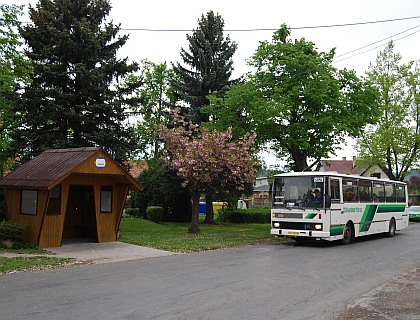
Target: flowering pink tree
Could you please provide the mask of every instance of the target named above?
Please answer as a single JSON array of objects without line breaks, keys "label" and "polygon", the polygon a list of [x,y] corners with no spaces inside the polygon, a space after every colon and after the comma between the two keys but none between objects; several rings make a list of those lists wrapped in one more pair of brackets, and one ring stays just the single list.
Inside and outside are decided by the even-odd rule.
[{"label": "flowering pink tree", "polygon": [[237,141],[232,141],[231,127],[226,132],[210,131],[179,118],[175,113],[175,118],[181,125],[175,128],[169,128],[160,124],[155,130],[155,135],[159,137],[165,142],[166,148],[163,153],[162,158],[165,164],[173,168],[184,181],[184,186],[189,188],[192,198],[192,209],[191,232],[198,232],[199,198],[201,194],[208,192],[217,187],[221,189],[234,186],[237,190],[243,190],[246,183],[254,181],[256,170],[254,156],[254,142],[255,136],[247,134]]}]

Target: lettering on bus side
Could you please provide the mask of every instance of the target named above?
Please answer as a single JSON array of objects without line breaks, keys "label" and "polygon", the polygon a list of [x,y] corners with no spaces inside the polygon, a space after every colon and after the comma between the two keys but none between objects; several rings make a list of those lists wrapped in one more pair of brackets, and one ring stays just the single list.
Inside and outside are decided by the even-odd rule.
[{"label": "lettering on bus side", "polygon": [[363,212],[363,209],[359,207],[343,207],[344,214],[345,213],[350,213]]}]

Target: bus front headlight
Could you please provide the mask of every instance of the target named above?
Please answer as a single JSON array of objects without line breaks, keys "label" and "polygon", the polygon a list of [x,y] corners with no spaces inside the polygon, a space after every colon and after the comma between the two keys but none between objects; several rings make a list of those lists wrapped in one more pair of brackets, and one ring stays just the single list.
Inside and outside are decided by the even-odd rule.
[{"label": "bus front headlight", "polygon": [[275,228],[280,228],[280,223],[278,222],[274,222],[273,225]]},{"label": "bus front headlight", "polygon": [[314,230],[322,230],[322,225],[320,224],[315,224],[314,228],[316,229]]}]

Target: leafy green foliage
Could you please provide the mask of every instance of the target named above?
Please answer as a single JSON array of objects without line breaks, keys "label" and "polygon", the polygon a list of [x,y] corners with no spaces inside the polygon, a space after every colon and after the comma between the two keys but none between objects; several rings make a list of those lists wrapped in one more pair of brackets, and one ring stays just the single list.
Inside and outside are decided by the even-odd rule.
[{"label": "leafy green foliage", "polygon": [[176,221],[181,222],[188,221],[190,217],[191,207],[191,199],[188,190],[181,185],[182,181],[173,170],[163,166],[157,160],[149,161],[149,168],[141,173],[137,180],[145,189],[141,192],[136,192],[134,198],[134,206],[139,209],[139,214],[147,218],[146,210],[148,206],[162,206],[164,209],[164,214],[163,221]]},{"label": "leafy green foliage", "polygon": [[17,241],[21,241],[25,238],[25,233],[26,225],[20,225],[14,222],[10,221],[2,221],[0,224],[0,239],[7,240]]},{"label": "leafy green foliage", "polygon": [[379,92],[380,110],[380,118],[376,123],[368,127],[365,134],[358,141],[359,164],[366,165],[378,165],[391,179],[403,181],[413,165],[417,165],[420,158],[419,150],[420,146],[420,67],[412,61],[406,64],[401,63],[401,55],[394,52],[394,45],[391,40],[384,50],[377,55],[376,63],[370,66],[367,75]]},{"label": "leafy green foliage", "polygon": [[290,30],[284,25],[274,33],[271,42],[265,41],[261,42],[254,55],[248,60],[248,64],[255,68],[256,72],[248,75],[247,82],[230,88],[225,98],[211,97],[212,104],[207,110],[225,126],[230,122],[234,125],[233,132],[249,131],[256,133],[259,145],[269,144],[279,157],[288,159],[292,170],[303,171],[312,168],[307,162],[308,158],[318,160],[334,152],[347,135],[355,137],[361,134],[363,128],[368,123],[376,121],[377,111],[375,102],[376,93],[369,84],[357,78],[354,71],[343,70],[338,71],[331,65],[335,53],[334,49],[326,53],[317,51],[314,43],[302,39],[293,41],[289,39]]},{"label": "leafy green foliage", "polygon": [[221,221],[225,222],[236,223],[258,223],[265,224],[270,223],[271,219],[271,210],[268,208],[255,208],[251,209],[243,210],[245,209],[231,210],[224,210],[220,213],[220,217]]},{"label": "leafy green foliage", "polygon": [[124,210],[124,214],[132,217],[141,217],[142,215],[140,214],[140,210],[137,208],[125,208]]},{"label": "leafy green foliage", "polygon": [[172,70],[168,68],[166,63],[155,63],[143,59],[140,63],[140,75],[136,76],[132,75],[126,81],[127,85],[140,82],[144,85],[135,90],[135,95],[139,98],[140,104],[133,107],[133,113],[136,117],[137,121],[135,132],[138,148],[137,153],[144,159],[157,158],[159,150],[159,141],[153,134],[154,127],[158,124],[168,123],[170,118],[169,113],[172,107],[175,103],[174,99],[173,89],[169,81],[174,78],[174,74]]},{"label": "leafy green foliage", "polygon": [[163,207],[157,206],[149,206],[148,208],[147,206],[146,213],[147,215],[149,220],[153,222],[158,223],[162,221],[163,214],[164,212]]},{"label": "leafy green foliage", "polygon": [[[0,7],[0,98],[0,178],[9,169],[13,162],[13,158],[10,151],[12,141],[10,133],[16,129],[15,121],[17,120],[13,112],[12,107],[20,95],[19,88],[22,84],[26,84],[30,82],[30,76],[33,70],[29,61],[25,57],[21,46],[23,42],[18,32],[18,28],[22,25],[18,17],[22,15],[23,6],[1,4]],[[0,211],[0,222],[3,217]]]},{"label": "leafy green foliage", "polygon": [[129,158],[131,151],[135,149],[132,130],[125,122],[128,116],[125,110],[128,106],[136,104],[138,100],[130,94],[141,84],[133,83],[129,86],[122,85],[123,79],[138,69],[138,64],[128,64],[127,59],[117,59],[117,51],[127,42],[128,36],[117,36],[120,27],[104,21],[111,8],[109,1],[77,0],[58,0],[56,1],[40,1],[35,8],[30,6],[29,14],[32,22],[22,27],[20,31],[28,46],[27,54],[34,68],[31,86],[26,86],[21,103],[17,104],[13,111],[21,122],[18,130],[13,136],[22,161],[27,160],[48,148],[61,148],[95,146],[100,145],[115,159],[120,163]]}]

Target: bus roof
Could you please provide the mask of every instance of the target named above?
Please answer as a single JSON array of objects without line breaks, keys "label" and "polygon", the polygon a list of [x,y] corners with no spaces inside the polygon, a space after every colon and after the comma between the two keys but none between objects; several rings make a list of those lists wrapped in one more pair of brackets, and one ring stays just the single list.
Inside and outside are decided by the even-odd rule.
[{"label": "bus roof", "polygon": [[324,172],[320,171],[306,171],[302,172],[293,172],[278,174],[274,175],[274,177],[294,177],[315,176],[329,176],[341,178],[345,178],[358,179],[374,181],[381,182],[389,182],[401,184],[405,184],[407,183],[395,180],[386,179],[373,177],[367,177],[355,175],[340,174],[340,173],[333,171]]}]

